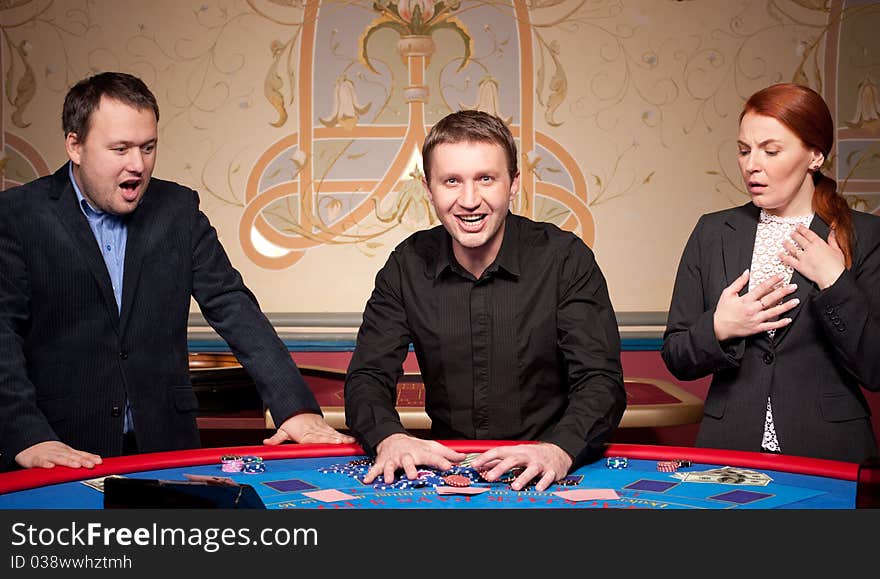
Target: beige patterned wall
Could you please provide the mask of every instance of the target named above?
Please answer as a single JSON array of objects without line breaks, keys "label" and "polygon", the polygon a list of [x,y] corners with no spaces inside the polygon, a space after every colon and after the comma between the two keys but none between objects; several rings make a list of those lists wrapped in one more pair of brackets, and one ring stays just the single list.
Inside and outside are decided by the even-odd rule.
[{"label": "beige patterned wall", "polygon": [[59,113],[66,88],[85,75],[113,69],[136,73],[154,89],[161,108],[159,160],[155,174],[196,188],[232,259],[269,312],[361,312],[376,273],[393,247],[411,232],[437,223],[418,183],[419,149],[427,127],[449,111],[467,106],[489,110],[508,120],[521,145],[524,188],[515,210],[577,232],[595,249],[619,312],[666,311],[681,248],[700,214],[747,201],[736,168],[734,143],[739,109],[750,93],[774,82],[795,80],[819,89],[833,106],[841,144],[828,169],[837,174],[853,204],[873,212],[880,206],[880,98],[876,84],[880,82],[880,4],[839,0],[508,0],[444,1],[158,0],[142,2],[123,0],[0,0],[2,87],[0,145],[3,189],[53,170],[65,161]]}]

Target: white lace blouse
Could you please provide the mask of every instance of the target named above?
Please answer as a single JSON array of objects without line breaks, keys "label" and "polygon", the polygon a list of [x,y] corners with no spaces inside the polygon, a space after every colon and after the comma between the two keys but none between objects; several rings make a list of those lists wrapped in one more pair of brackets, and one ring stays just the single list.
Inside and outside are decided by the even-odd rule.
[{"label": "white lace blouse", "polygon": [[[779,253],[786,251],[782,244],[784,240],[789,239],[798,224],[808,227],[813,219],[813,214],[796,217],[779,217],[768,213],[761,209],[750,270],[749,292],[767,279],[778,274],[784,274],[784,278],[779,285],[789,284],[793,273],[792,267],[783,264],[778,257]],[[771,401],[768,395],[763,437],[761,448],[773,452],[782,452],[780,443],[777,437],[773,421]],[[774,338],[775,330],[768,330],[770,340]]]}]

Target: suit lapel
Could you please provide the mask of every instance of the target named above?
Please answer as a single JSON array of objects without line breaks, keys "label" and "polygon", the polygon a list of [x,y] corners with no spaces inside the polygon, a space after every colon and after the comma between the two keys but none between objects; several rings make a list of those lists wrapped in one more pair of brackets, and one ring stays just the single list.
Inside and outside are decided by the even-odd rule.
[{"label": "suit lapel", "polygon": [[126,252],[124,265],[120,329],[120,335],[124,335],[134,302],[134,298],[139,281],[144,257],[150,246],[150,233],[156,228],[150,228],[152,206],[150,192],[151,185],[145,193],[138,207],[129,217],[127,223],[127,233]]},{"label": "suit lapel", "polygon": [[117,306],[108,272],[96,240],[82,209],[79,205],[77,197],[69,178],[67,163],[53,175],[55,183],[50,192],[50,196],[55,202],[53,206],[62,225],[72,239],[76,252],[82,259],[95,279],[115,328],[118,324],[119,316]]},{"label": "suit lapel", "polygon": [[[796,270],[794,270],[790,282],[797,285],[797,289],[794,294],[789,296],[786,301],[797,298],[800,302],[796,307],[785,314],[792,319],[791,323],[777,331],[774,338],[774,342],[778,345],[786,336],[793,325],[797,317],[804,308],[809,298],[819,291],[815,283],[805,277]],[[826,241],[830,230],[829,226],[816,213],[810,225],[810,229]]]},{"label": "suit lapel", "polygon": [[[750,203],[743,206],[738,207],[736,211],[730,213],[727,217],[722,235],[722,252],[726,280],[725,287],[729,285],[742,274],[745,269],[750,268],[757,229],[758,218],[760,210]],[[748,285],[739,293],[742,295],[748,292]]]}]

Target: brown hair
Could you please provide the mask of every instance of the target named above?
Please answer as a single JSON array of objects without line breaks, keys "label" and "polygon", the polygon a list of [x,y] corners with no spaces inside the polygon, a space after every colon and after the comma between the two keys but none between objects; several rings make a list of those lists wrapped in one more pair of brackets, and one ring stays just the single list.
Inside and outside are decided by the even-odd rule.
[{"label": "brown hair", "polygon": [[159,112],[156,98],[142,80],[130,74],[118,72],[104,72],[79,81],[67,92],[62,113],[62,125],[65,137],[73,132],[81,142],[85,139],[90,127],[91,114],[99,107],[102,96],[131,106],[139,110],[152,110],[158,122]]},{"label": "brown hair", "polygon": [[[820,151],[827,159],[832,149],[834,137],[834,125],[828,106],[820,95],[808,87],[790,83],[774,84],[759,91],[750,97],[744,106],[740,119],[749,112],[774,118],[790,130],[809,148]],[[831,227],[844,254],[847,268],[852,266],[853,229],[850,209],[845,199],[837,191],[837,181],[821,173],[821,168],[812,174],[815,190],[812,200],[813,210]]]},{"label": "brown hair", "polygon": [[423,169],[426,181],[430,184],[431,156],[434,148],[440,144],[466,142],[481,142],[499,145],[504,150],[507,161],[507,170],[511,181],[518,175],[517,162],[517,147],[511,132],[505,123],[498,117],[485,112],[474,110],[462,110],[448,115],[436,123],[429,132],[422,147]]}]

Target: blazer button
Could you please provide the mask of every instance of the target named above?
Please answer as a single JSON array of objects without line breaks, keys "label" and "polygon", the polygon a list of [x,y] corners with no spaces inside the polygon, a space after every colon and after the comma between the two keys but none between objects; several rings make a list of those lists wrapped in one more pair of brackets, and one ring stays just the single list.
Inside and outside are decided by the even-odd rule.
[{"label": "blazer button", "polygon": [[127,351],[122,351],[119,353],[119,357],[124,360],[128,358],[128,354]]},{"label": "blazer button", "polygon": [[774,354],[769,352],[768,352],[763,355],[763,362],[768,365],[773,363],[774,359]]},{"label": "blazer button", "polygon": [[111,410],[111,416],[113,417],[117,417],[121,416],[122,411],[120,407],[118,406],[114,406]]},{"label": "blazer button", "polygon": [[834,307],[830,305],[825,307],[825,312],[828,314],[830,314],[834,312]]},{"label": "blazer button", "polygon": [[845,323],[842,322],[836,326],[839,332],[843,332],[846,330],[846,326]]}]

